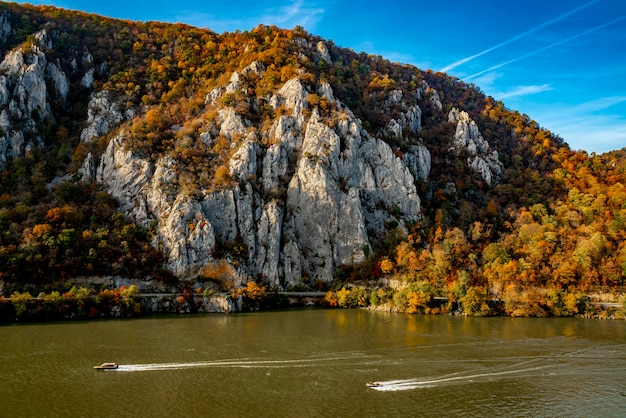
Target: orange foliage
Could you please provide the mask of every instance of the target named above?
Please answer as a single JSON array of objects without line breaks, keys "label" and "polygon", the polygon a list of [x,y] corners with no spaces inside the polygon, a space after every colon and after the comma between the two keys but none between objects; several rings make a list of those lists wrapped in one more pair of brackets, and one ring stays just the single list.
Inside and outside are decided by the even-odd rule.
[{"label": "orange foliage", "polygon": [[50,234],[52,231],[52,226],[48,224],[36,224],[32,229],[32,235],[37,239],[41,238],[46,235]]}]

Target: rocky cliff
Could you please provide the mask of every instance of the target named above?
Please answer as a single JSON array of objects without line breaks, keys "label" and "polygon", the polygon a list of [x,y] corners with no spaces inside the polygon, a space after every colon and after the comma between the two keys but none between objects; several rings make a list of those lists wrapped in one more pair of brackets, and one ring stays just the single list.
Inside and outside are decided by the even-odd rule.
[{"label": "rocky cliff", "polygon": [[[123,209],[145,227],[155,223],[158,231],[152,243],[167,254],[168,266],[179,276],[195,275],[217,260],[214,256],[216,246],[228,242],[235,242],[245,247],[236,269],[241,277],[261,276],[277,287],[299,285],[303,277],[313,280],[330,281],[338,265],[362,262],[373,241],[382,239],[390,226],[402,228],[420,218],[420,200],[415,187],[415,179],[428,176],[430,161],[428,150],[422,145],[412,146],[400,159],[386,142],[369,134],[348,107],[335,98],[331,87],[326,82],[317,86],[317,91],[308,91],[297,77],[285,82],[268,100],[273,109],[284,108],[285,114],[272,120],[267,131],[252,131],[253,124],[230,109],[218,104],[222,95],[236,92],[239,73],[233,73],[229,84],[213,91],[207,98],[206,112],[214,110],[219,114],[215,126],[205,126],[192,141],[209,141],[210,131],[229,138],[236,136],[241,138],[228,162],[229,175],[236,183],[217,191],[200,189],[192,195],[170,192],[166,184],[176,177],[180,162],[166,156],[154,162],[135,154],[125,146],[125,134],[122,130],[111,140],[98,165],[95,178],[110,193],[122,202]],[[336,109],[331,116],[321,117],[318,108],[309,104],[307,97],[311,94],[321,95]],[[407,110],[401,123],[416,133],[419,129],[419,106]],[[102,115],[89,113],[91,119],[110,120],[110,107],[105,107]],[[241,72],[255,71],[258,78],[265,76],[256,61]],[[269,146],[262,145],[260,136],[268,140]]]}]

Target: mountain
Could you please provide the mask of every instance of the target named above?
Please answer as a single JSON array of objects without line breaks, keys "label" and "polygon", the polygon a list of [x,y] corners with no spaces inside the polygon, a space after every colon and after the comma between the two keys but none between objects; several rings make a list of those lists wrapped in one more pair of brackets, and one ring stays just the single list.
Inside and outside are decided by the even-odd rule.
[{"label": "mountain", "polygon": [[297,27],[291,31],[262,25],[250,31],[220,34],[180,24],[127,22],[61,9],[2,3],[0,7],[0,226],[0,276],[6,289],[49,289],[81,278],[93,284],[116,278],[140,280],[152,289],[165,284],[213,283],[234,289],[252,280],[275,289],[328,288],[367,281],[393,280],[399,305],[427,308],[434,295],[477,303],[475,311],[491,309],[486,300],[509,300],[508,313],[514,313],[520,300],[538,302],[534,315],[551,304],[566,305],[565,292],[622,291],[626,274],[626,173],[626,149],[601,155],[574,152],[557,136],[530,119],[457,79],[336,46]]}]

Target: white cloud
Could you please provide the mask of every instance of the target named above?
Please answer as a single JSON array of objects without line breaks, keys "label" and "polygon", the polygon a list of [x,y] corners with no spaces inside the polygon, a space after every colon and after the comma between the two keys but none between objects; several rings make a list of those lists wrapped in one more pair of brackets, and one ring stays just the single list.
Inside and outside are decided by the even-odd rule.
[{"label": "white cloud", "polygon": [[574,106],[572,110],[575,113],[588,113],[606,110],[616,105],[626,102],[626,96],[608,96],[593,100]]},{"label": "white cloud", "polygon": [[626,147],[626,121],[622,120],[616,120],[602,116],[590,116],[582,119],[570,119],[551,122],[547,122],[545,127],[562,137],[570,146],[573,150],[584,150],[590,152],[601,153],[619,149]]},{"label": "white cloud", "polygon": [[[480,77],[473,79],[472,83],[486,93],[486,94],[493,95],[492,91],[496,91],[494,86],[497,80],[502,77],[502,74],[497,72],[491,72],[485,74]],[[459,77],[462,79],[464,77]]]},{"label": "white cloud", "polygon": [[364,41],[352,48],[356,53],[364,52],[370,55],[379,55],[385,59],[394,62],[404,64],[410,64],[422,69],[431,68],[430,64],[425,62],[418,63],[411,54],[390,50],[379,50],[372,41]]},{"label": "white cloud", "polygon": [[[309,3],[305,4],[302,0],[290,1],[286,4],[276,6],[272,8],[263,10],[253,15],[245,15],[241,9],[233,10],[229,13],[219,17],[208,13],[190,10],[182,11],[176,15],[175,21],[187,23],[199,27],[207,27],[218,33],[226,31],[243,30],[248,30],[261,24],[270,25],[275,25],[279,27],[289,29],[299,25],[312,32],[326,11],[322,8],[318,7]],[[232,14],[236,14],[237,18],[230,18],[226,16]],[[237,7],[235,2],[232,7]]]},{"label": "white cloud", "polygon": [[267,19],[270,24],[274,24],[278,26],[290,28],[299,25],[304,27],[309,30],[313,29],[324,13],[324,9],[312,6],[306,6],[302,0],[298,0],[291,3],[291,4],[281,7],[267,15],[264,20]]},{"label": "white cloud", "polygon": [[[600,153],[623,148],[626,144],[626,119],[620,105],[626,104],[626,96],[609,96],[581,103],[574,106],[563,104],[544,105],[538,108],[532,113],[540,116],[536,119],[540,125],[559,135],[569,144],[572,149]],[[618,106],[612,113],[611,108]]]},{"label": "white cloud", "polygon": [[514,97],[523,96],[540,93],[546,91],[552,90],[551,84],[544,84],[542,85],[538,85],[518,86],[506,92],[498,94],[494,94],[494,98],[501,100]]}]

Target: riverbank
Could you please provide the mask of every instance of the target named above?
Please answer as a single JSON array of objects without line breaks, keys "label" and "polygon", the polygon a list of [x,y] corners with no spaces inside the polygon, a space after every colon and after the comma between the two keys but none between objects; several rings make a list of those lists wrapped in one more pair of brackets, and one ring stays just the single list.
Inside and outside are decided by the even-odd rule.
[{"label": "riverbank", "polygon": [[40,293],[36,298],[28,293],[21,293],[15,292],[8,298],[0,296],[0,322],[4,323],[109,318],[128,318],[154,314],[237,312],[241,309],[241,301],[226,294],[194,294],[186,291],[178,293],[159,293],[141,294],[136,286],[132,285],[128,287],[124,286],[118,289],[104,289],[98,292],[91,291],[87,288],[74,286],[64,294],[54,290],[48,294]]},{"label": "riverbank", "polygon": [[[388,293],[380,288],[370,291],[364,288],[355,288],[324,292],[269,292],[250,284],[245,288],[232,292],[204,291],[200,288],[184,290],[180,292],[161,292],[141,293],[138,286],[133,285],[112,289],[103,289],[98,292],[82,287],[73,286],[65,293],[58,292],[40,293],[36,298],[28,293],[14,292],[10,298],[0,296],[0,323],[62,321],[107,318],[129,318],[160,314],[226,313],[308,306],[331,308],[364,308],[369,310],[409,314],[484,316],[534,316],[538,317],[565,316],[584,318],[626,320],[626,308],[623,302],[606,300],[606,295],[593,294],[580,297],[572,310],[553,310],[556,306],[544,301],[543,305],[536,304],[523,310],[519,307],[522,301],[515,301],[516,310],[507,314],[506,307],[511,305],[512,301],[494,300],[483,301],[478,315],[467,312],[461,302],[445,297],[435,297],[404,301],[401,293]],[[414,305],[413,309],[406,308]]]},{"label": "riverbank", "polygon": [[227,313],[309,306],[327,306],[324,300],[325,292],[268,292],[251,284],[236,291],[224,292],[199,287],[192,289],[186,288],[178,292],[169,291],[163,292],[155,292],[155,287],[141,286],[149,291],[143,294],[137,284],[97,291],[84,287],[73,286],[63,293],[54,290],[49,293],[40,292],[36,297],[27,292],[13,292],[10,297],[0,296],[0,323],[58,321],[109,318],[128,318],[159,314]]}]

